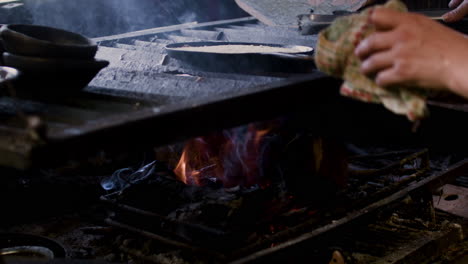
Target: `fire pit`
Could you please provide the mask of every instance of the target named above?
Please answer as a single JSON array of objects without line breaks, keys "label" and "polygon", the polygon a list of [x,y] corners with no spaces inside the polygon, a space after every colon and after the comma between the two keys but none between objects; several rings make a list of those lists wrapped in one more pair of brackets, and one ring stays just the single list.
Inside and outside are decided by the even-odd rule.
[{"label": "fire pit", "polygon": [[[377,212],[388,210],[409,194],[418,193],[427,186],[446,179],[453,172],[466,170],[466,160],[457,164],[450,173],[438,171],[442,168],[431,166],[428,149],[369,153],[353,145],[347,145],[346,155],[338,142],[312,136],[311,131],[300,133],[293,131],[290,138],[280,127],[295,127],[283,124],[277,128],[258,123],[193,139],[186,142],[177,164],[170,170],[167,162],[155,161],[139,169],[135,173],[119,171],[102,183],[106,189],[121,189],[100,198],[109,205],[111,213],[105,221],[109,224],[200,256],[208,256],[220,262],[246,263],[261,261],[303,243],[314,243],[325,235],[363,219],[373,219]],[[423,200],[430,205],[422,209],[428,225],[435,224],[430,212],[432,198],[429,194]],[[235,174],[226,170],[226,164],[230,165]],[[268,151],[276,154],[273,158]],[[280,158],[277,153],[284,153]],[[178,149],[174,146],[167,149]]]},{"label": "fire pit", "polygon": [[[4,122],[0,127],[0,152],[3,164],[24,170],[5,173],[7,184],[0,186],[2,198],[11,200],[19,195],[26,197],[31,211],[40,204],[49,209],[66,200],[74,201],[64,206],[74,212],[56,211],[52,221],[45,216],[40,224],[16,224],[12,220],[3,229],[26,231],[54,237],[72,249],[70,256],[77,259],[105,259],[112,262],[176,262],[227,263],[302,262],[326,263],[333,258],[350,263],[370,263],[379,259],[420,264],[425,251],[433,245],[439,253],[459,242],[464,227],[460,218],[434,211],[431,194],[442,185],[465,173],[467,168],[465,138],[467,128],[451,122],[447,117],[464,118],[467,112],[432,104],[430,119],[423,122],[416,132],[411,131],[412,125],[403,118],[392,115],[379,106],[363,104],[337,96],[339,82],[315,71],[305,75],[284,71],[222,72],[197,69],[168,55],[164,49],[170,43],[212,41],[289,44],[313,46],[316,36],[301,36],[289,29],[267,27],[250,18],[232,20],[161,28],[96,39],[100,46],[97,57],[110,61],[110,66],[102,71],[85,90],[72,99],[43,98],[39,99],[0,98],[0,116]],[[25,125],[24,117],[38,116],[40,126]],[[107,193],[97,189],[101,178]],[[139,164],[132,172],[123,167]],[[75,210],[75,204],[85,205],[86,209]],[[15,202],[7,209],[18,209]],[[430,259],[441,255],[432,253]],[[103,203],[96,204],[99,196]]]},{"label": "fire pit", "polygon": [[[111,213],[105,221],[110,225],[153,240],[164,245],[182,250],[196,259],[209,260],[224,263],[262,263],[280,256],[288,258],[290,249],[295,252],[305,244],[314,245],[329,235],[339,240],[339,231],[354,226],[359,226],[374,223],[378,226],[388,222],[377,223],[379,218],[386,219],[390,214],[391,221],[402,221],[407,224],[425,226],[430,229],[440,225],[432,207],[432,196],[426,193],[426,187],[436,188],[440,182],[466,171],[467,161],[463,160],[449,169],[434,168],[434,163],[430,162],[427,149],[419,151],[396,151],[383,153],[349,156],[349,177],[345,188],[339,189],[320,200],[316,197],[298,198],[298,190],[287,188],[287,181],[271,182],[265,188],[258,185],[250,187],[223,188],[214,181],[203,186],[188,185],[177,178],[174,172],[168,170],[166,165],[156,162],[151,163],[137,171],[138,178],[133,174],[119,175],[119,179],[129,183],[123,190],[106,195],[101,198],[109,207]],[[411,202],[404,202],[414,205],[402,209],[402,200],[410,198]],[[195,175],[200,176],[210,172],[198,171]],[[135,254],[135,249],[126,248],[127,252]],[[322,245],[321,248],[331,256],[331,252]],[[304,189],[311,191],[311,186],[303,185]],[[452,230],[456,235],[459,231],[455,226]],[[405,216],[412,220],[397,220]],[[182,154],[183,160],[188,154]],[[327,188],[322,182],[321,188]]]}]

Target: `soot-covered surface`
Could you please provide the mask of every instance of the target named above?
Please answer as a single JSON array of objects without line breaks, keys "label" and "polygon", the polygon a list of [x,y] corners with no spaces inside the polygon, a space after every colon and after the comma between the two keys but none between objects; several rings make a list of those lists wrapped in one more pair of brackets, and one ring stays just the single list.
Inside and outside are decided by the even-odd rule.
[{"label": "soot-covered surface", "polygon": [[[275,30],[259,24],[252,17],[233,20],[176,26],[96,39],[101,45],[96,57],[110,61],[110,66],[102,71],[83,92],[72,94],[68,97],[49,95],[45,87],[32,96],[21,95],[21,99],[5,97],[1,98],[5,111],[1,116],[5,122],[1,129],[6,135],[28,134],[31,129],[25,126],[24,118],[17,112],[22,112],[30,116],[39,116],[41,123],[40,140],[24,140],[4,147],[6,153],[11,157],[13,166],[23,168],[31,166],[35,157],[45,157],[44,152],[50,157],[57,152],[63,153],[65,149],[74,149],[86,142],[94,142],[99,144],[121,138],[151,141],[155,139],[165,143],[176,138],[181,138],[197,134],[196,130],[202,128],[209,131],[210,126],[217,127],[230,126],[281,112],[282,104],[295,103],[282,100],[276,93],[269,96],[260,94],[300,83],[300,90],[308,83],[324,76],[317,73],[296,80],[296,74],[279,72],[249,73],[249,67],[246,68],[247,73],[219,72],[215,70],[197,69],[186,63],[171,58],[165,51],[165,44],[183,41],[205,40],[237,41],[299,44],[313,46],[315,40],[314,36],[302,37],[295,31],[281,29]],[[150,135],[161,134],[160,138],[152,136],[146,138],[141,131]],[[256,110],[259,101],[263,101],[262,109]],[[151,132],[157,122],[159,131]],[[132,136],[136,131],[140,131],[139,136]],[[184,124],[185,129],[175,128]],[[259,95],[263,100],[253,99]],[[200,124],[194,127],[190,122]],[[29,155],[37,150],[38,154]],[[88,145],[97,146],[93,143]]]}]

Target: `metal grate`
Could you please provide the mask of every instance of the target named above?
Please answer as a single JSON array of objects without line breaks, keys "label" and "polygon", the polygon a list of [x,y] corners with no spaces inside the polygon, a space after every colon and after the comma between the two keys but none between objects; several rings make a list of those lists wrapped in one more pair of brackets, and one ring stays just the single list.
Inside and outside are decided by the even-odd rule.
[{"label": "metal grate", "polygon": [[[102,200],[109,204],[112,212],[107,220],[108,224],[136,233],[174,247],[222,259],[224,263],[229,260],[238,259],[236,263],[246,263],[274,255],[288,248],[293,247],[305,242],[312,243],[318,239],[326,237],[327,232],[334,231],[360,219],[367,219],[374,212],[392,211],[393,207],[406,196],[424,191],[427,187],[436,188],[461,173],[465,172],[468,164],[465,160],[442,172],[429,171],[429,162],[426,151],[412,153],[404,152],[385,153],[380,155],[375,155],[356,157],[350,167],[354,172],[349,180],[350,187],[346,189],[345,197],[341,196],[336,203],[328,205],[324,213],[317,213],[313,206],[304,212],[314,211],[308,218],[270,235],[254,243],[245,243],[240,237],[242,232],[237,230],[235,234],[208,226],[191,223],[176,222],[165,217],[161,213],[141,208],[136,200],[126,200],[125,196],[127,191],[131,194],[137,192],[142,193],[136,185],[121,193],[116,193],[104,196]],[[363,159],[368,164],[376,162],[381,164],[377,169],[362,169],[356,170],[356,164],[362,164]],[[187,240],[180,237],[179,233],[192,237],[193,241]],[[255,229],[257,233],[263,228],[260,224],[255,224]],[[431,218],[433,209],[427,209],[427,217]],[[148,198],[142,198],[141,205]],[[346,207],[346,212],[339,212]],[[379,248],[369,246],[374,250]],[[383,158],[386,165],[382,165]],[[429,195],[430,201],[433,197]]]}]

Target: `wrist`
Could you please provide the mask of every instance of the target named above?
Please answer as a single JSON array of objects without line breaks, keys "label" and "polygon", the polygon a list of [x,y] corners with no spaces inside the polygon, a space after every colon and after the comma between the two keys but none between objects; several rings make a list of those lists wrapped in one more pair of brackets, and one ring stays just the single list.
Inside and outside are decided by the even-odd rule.
[{"label": "wrist", "polygon": [[461,77],[461,78],[454,76],[449,82],[447,88],[452,92],[456,94],[464,97],[468,99],[468,78],[465,78]]},{"label": "wrist", "polygon": [[456,66],[452,65],[444,68],[448,71],[449,74],[444,74],[445,76],[445,80],[444,82],[447,89],[452,92],[456,94],[464,97],[468,99],[468,75],[465,69],[467,69],[468,65],[464,65],[465,67],[460,68],[460,64]]},{"label": "wrist", "polygon": [[[446,88],[452,92],[464,97],[468,99],[468,53],[461,52],[453,54],[457,56],[451,56],[451,58],[444,58],[443,65],[444,69],[441,77],[443,78]],[[468,38],[464,37],[463,45],[454,50],[460,51],[464,51],[468,50]]]}]

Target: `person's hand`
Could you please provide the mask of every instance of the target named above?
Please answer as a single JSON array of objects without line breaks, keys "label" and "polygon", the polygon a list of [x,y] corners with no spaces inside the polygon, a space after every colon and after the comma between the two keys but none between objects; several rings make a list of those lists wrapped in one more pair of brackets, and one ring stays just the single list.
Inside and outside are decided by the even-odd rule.
[{"label": "person's hand", "polygon": [[376,83],[382,87],[397,86],[407,86],[437,89],[449,89],[468,98],[468,40],[462,34],[452,30],[422,15],[406,13],[380,8],[376,8],[370,16],[370,22],[376,26],[377,31],[366,38],[356,47],[355,53],[362,61],[361,70],[364,74],[375,77]]},{"label": "person's hand", "polygon": [[468,15],[468,0],[451,0],[449,3],[449,8],[455,9],[450,11],[443,15],[443,20],[446,22],[455,22],[462,19],[467,15]]}]

